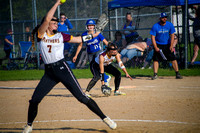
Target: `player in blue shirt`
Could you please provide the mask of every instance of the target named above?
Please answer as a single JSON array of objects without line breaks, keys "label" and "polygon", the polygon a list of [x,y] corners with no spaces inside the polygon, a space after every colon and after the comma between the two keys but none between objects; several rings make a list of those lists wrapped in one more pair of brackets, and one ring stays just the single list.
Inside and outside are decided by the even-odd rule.
[{"label": "player in blue shirt", "polygon": [[[87,49],[88,57],[90,64],[90,69],[93,74],[94,74],[93,70],[91,69],[93,64],[92,63],[92,62],[98,55],[102,50],[100,49],[102,49],[100,43],[102,40],[105,45],[108,45],[108,42],[101,33],[99,35],[91,40],[87,41],[86,44]],[[86,35],[91,34],[95,32],[95,28],[96,24],[94,20],[90,19],[86,21],[86,27],[87,31],[86,31],[81,35]],[[83,45],[83,43],[80,43],[77,49],[75,56],[73,58],[73,62],[75,62],[81,49]],[[111,78],[111,76],[109,76],[105,75],[105,84],[109,86],[109,82]],[[91,84],[89,83],[88,87],[86,87],[90,89],[95,85],[95,83],[91,83]],[[89,89],[86,89],[86,94],[87,92],[87,90]]]},{"label": "player in blue shirt", "polygon": [[[73,26],[69,20],[64,13],[60,13],[60,22],[58,23],[58,27],[57,31],[60,32],[67,33],[65,34],[70,34],[69,29],[72,29],[73,27]],[[64,48],[64,50],[68,51],[69,53],[71,46],[69,43],[65,42],[64,45],[65,43]]]},{"label": "player in blue shirt", "polygon": [[[176,73],[176,79],[182,79],[182,77],[179,72],[178,66],[174,52],[173,46],[175,29],[172,23],[171,23],[167,21],[167,14],[165,13],[161,13],[160,17],[160,21],[158,23],[154,24],[150,32],[152,41],[154,48],[154,52],[155,50],[153,57],[154,70],[154,74],[152,78],[152,80],[153,80],[157,78],[157,74],[159,66],[159,64],[158,62],[163,60],[172,61],[172,65]],[[163,55],[162,53],[163,51]]]}]

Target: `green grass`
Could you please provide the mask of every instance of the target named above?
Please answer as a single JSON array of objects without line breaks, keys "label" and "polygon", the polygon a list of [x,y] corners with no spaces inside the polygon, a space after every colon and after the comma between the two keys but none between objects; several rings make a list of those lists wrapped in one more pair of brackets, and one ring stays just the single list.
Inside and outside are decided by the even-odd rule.
[{"label": "green grass", "polygon": [[41,79],[41,78],[43,75],[44,74],[44,70],[9,70],[11,71],[4,70],[0,70],[0,80],[4,81],[11,80],[36,80]]},{"label": "green grass", "polygon": [[[0,81],[18,80],[40,80],[42,77],[44,73],[44,70],[13,70],[9,71],[5,70],[0,70]],[[132,76],[141,77],[149,77],[153,75],[153,70],[151,69],[143,69],[145,70],[131,68],[127,68],[128,73]],[[77,79],[78,78],[92,78],[92,74],[90,71],[90,69],[73,69],[73,72]],[[198,68],[195,68],[191,69],[184,69],[180,70],[181,75],[186,76],[200,76],[200,72]],[[173,69],[159,69],[158,74],[160,76],[175,76],[175,73]],[[122,73],[123,78],[126,75],[120,70]]]}]

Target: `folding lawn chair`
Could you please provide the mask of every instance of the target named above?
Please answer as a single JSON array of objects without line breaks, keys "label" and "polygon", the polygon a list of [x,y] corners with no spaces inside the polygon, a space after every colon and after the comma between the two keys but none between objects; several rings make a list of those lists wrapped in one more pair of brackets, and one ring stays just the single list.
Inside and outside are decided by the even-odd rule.
[{"label": "folding lawn chair", "polygon": [[29,50],[32,45],[32,42],[21,41],[19,42],[20,50],[21,50],[20,57],[25,58],[28,53]]},{"label": "folding lawn chair", "polygon": [[24,62],[23,60],[23,69],[25,69],[29,66],[28,65],[27,59],[30,54],[31,54],[30,49],[32,45],[32,42],[21,41],[19,42],[20,50],[20,57],[23,58]]},{"label": "folding lawn chair", "polygon": [[[12,52],[10,55],[10,61],[7,65],[7,69],[10,70],[21,69],[26,67],[24,66],[28,65],[25,63],[25,59],[26,59],[28,52],[29,54],[29,50],[31,47],[32,43],[30,42],[20,41],[19,43],[20,51],[18,57],[16,57],[14,56],[13,58],[13,54],[17,55],[16,54]],[[23,64],[22,62],[23,60]]]}]

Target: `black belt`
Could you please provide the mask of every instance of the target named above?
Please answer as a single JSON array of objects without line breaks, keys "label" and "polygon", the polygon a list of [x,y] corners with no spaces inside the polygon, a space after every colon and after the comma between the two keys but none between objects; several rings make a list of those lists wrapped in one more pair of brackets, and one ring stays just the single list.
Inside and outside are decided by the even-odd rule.
[{"label": "black belt", "polygon": [[45,66],[49,68],[50,67],[57,66],[61,64],[66,60],[64,58],[56,62],[48,64],[45,64]]}]

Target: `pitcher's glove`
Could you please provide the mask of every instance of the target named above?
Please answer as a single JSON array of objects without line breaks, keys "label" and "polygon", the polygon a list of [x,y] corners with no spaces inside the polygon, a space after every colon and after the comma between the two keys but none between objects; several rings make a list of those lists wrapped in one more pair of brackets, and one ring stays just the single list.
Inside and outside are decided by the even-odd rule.
[{"label": "pitcher's glove", "polygon": [[104,13],[98,18],[96,26],[96,31],[98,32],[102,32],[109,21],[109,20],[106,14]]},{"label": "pitcher's glove", "polygon": [[111,94],[111,90],[113,90],[109,87],[105,85],[102,85],[101,87],[102,93],[106,96],[110,96]]}]

